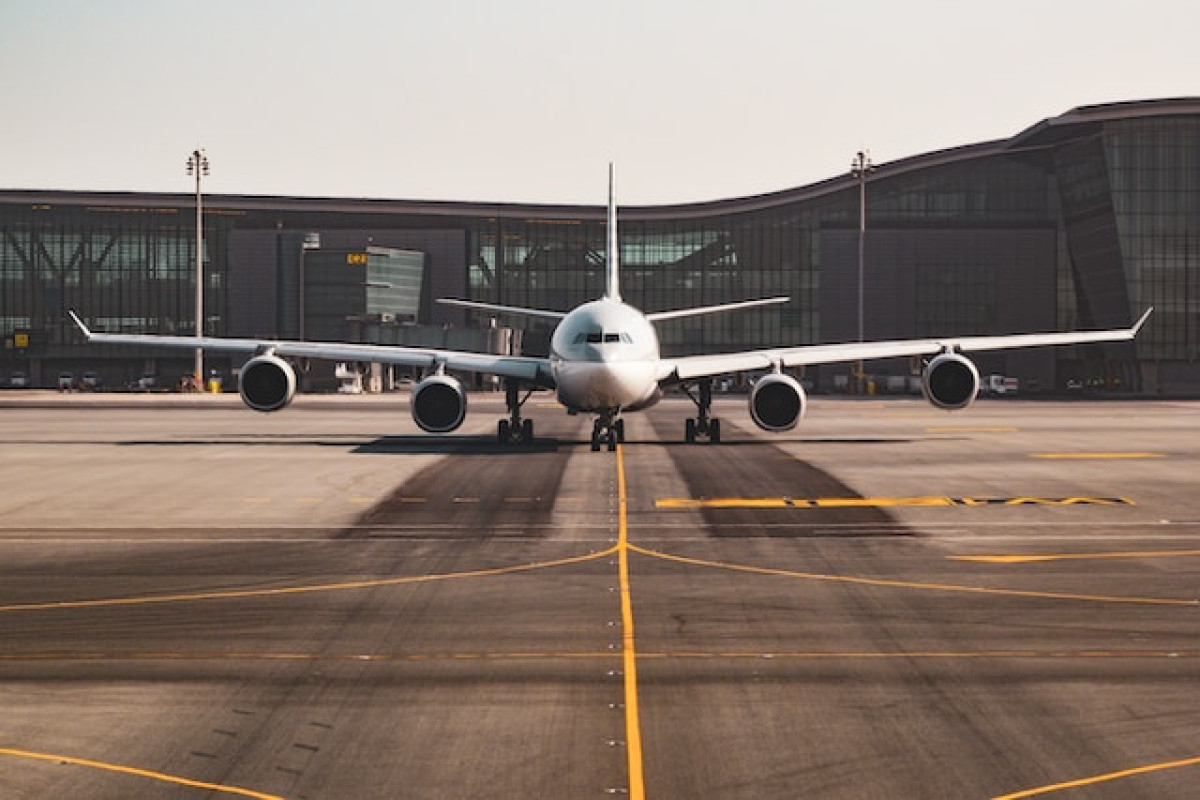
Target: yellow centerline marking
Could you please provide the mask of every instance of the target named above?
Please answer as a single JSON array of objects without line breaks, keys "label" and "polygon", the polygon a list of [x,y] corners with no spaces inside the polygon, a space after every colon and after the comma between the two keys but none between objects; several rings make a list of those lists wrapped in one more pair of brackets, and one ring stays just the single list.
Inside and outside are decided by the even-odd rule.
[{"label": "yellow centerline marking", "polygon": [[623,659],[626,736],[629,778],[629,795],[636,800],[644,800],[645,796],[637,684],[637,659],[634,635],[634,625],[628,557],[630,546],[628,539],[628,497],[623,455],[623,445],[617,445],[618,492],[618,546],[622,624]]},{"label": "yellow centerline marking", "polygon": [[1186,759],[1148,765],[1090,777],[1035,788],[995,797],[991,800],[1016,800],[1050,793],[1066,789],[1088,786],[1137,775],[1177,768],[1200,765],[1200,756]]},{"label": "yellow centerline marking", "polygon": [[261,800],[285,800],[280,796],[263,793],[231,786],[202,782],[138,768],[57,754],[42,753],[8,748],[0,748],[0,755],[67,764],[135,776],[178,785],[204,789]]},{"label": "yellow centerline marking", "polygon": [[1058,459],[1062,460],[1073,459],[1145,459],[1164,458],[1164,454],[1152,452],[1082,452],[1035,452],[1030,454],[1030,458],[1045,459]]}]

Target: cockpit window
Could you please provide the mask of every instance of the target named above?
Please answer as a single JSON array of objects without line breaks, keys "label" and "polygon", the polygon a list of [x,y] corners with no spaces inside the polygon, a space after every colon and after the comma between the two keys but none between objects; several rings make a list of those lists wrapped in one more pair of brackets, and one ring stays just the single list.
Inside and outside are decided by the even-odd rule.
[{"label": "cockpit window", "polygon": [[597,331],[582,333],[577,334],[574,340],[574,344],[581,344],[585,342],[590,344],[617,343],[632,344],[632,338],[627,332],[619,332],[605,333]]}]

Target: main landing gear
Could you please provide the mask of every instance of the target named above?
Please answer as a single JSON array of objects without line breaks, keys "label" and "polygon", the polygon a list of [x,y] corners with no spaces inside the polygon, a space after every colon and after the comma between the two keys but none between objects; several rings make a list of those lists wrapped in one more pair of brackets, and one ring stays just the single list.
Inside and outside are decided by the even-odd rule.
[{"label": "main landing gear", "polygon": [[605,411],[594,422],[591,440],[591,451],[599,451],[602,446],[606,446],[608,451],[615,451],[617,444],[625,442],[624,420],[616,417],[616,411]]},{"label": "main landing gear", "polygon": [[695,443],[699,439],[707,438],[710,443],[716,444],[721,442],[721,434],[720,419],[708,417],[712,400],[712,379],[706,379],[696,383],[696,393],[687,385],[682,387],[684,392],[696,405],[698,413],[697,417],[685,419],[685,441],[689,444]]},{"label": "main landing gear", "polygon": [[509,414],[509,418],[500,420],[498,424],[498,440],[501,445],[516,444],[528,444],[533,442],[533,420],[521,418],[521,408],[533,392],[532,387],[521,396],[520,382],[512,379],[505,379],[506,404]]}]

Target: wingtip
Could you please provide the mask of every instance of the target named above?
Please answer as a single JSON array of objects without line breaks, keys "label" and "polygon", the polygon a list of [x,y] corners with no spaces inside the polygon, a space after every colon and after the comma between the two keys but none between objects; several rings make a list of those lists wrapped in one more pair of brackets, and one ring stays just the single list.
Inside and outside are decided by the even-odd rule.
[{"label": "wingtip", "polygon": [[1154,306],[1149,306],[1141,317],[1135,324],[1131,330],[1135,337],[1148,320],[1154,310]]},{"label": "wingtip", "polygon": [[79,316],[75,312],[73,309],[68,309],[68,313],[70,317],[86,338],[90,339],[92,337],[92,333]]}]

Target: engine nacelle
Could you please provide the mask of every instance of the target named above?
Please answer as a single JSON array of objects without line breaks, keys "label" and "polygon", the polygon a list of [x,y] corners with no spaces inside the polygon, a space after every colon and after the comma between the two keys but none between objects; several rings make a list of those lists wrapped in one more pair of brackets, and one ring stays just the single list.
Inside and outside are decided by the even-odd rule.
[{"label": "engine nacelle", "polygon": [[432,433],[445,433],[457,429],[464,421],[467,409],[467,395],[461,383],[453,377],[442,374],[436,374],[423,379],[414,387],[411,402],[411,412],[414,420],[422,430]]},{"label": "engine nacelle", "polygon": [[772,432],[783,432],[793,429],[806,411],[806,395],[801,385],[791,376],[781,373],[772,373],[764,376],[755,383],[749,398],[749,406],[752,419],[762,429]]},{"label": "engine nacelle", "polygon": [[956,353],[943,353],[930,361],[922,372],[921,383],[923,392],[928,401],[936,407],[948,410],[959,410],[967,407],[975,400],[980,388],[980,376],[973,362],[964,356]]},{"label": "engine nacelle", "polygon": [[286,361],[272,354],[264,354],[252,358],[241,369],[239,379],[239,392],[244,403],[253,410],[264,412],[278,411],[288,405],[293,398],[296,390],[297,382],[295,371]]}]

